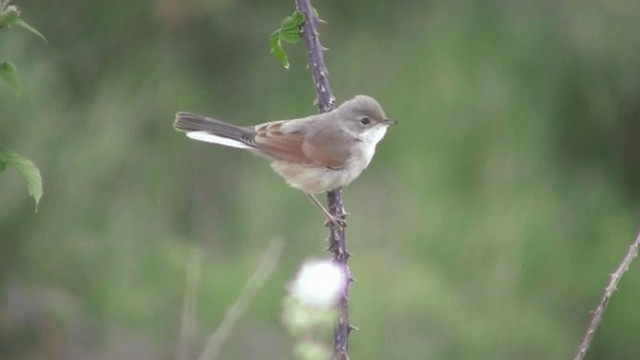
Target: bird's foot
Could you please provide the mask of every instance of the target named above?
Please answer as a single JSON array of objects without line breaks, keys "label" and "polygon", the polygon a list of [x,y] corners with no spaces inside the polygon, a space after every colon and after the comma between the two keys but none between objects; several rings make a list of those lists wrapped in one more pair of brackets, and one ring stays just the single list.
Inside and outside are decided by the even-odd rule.
[{"label": "bird's foot", "polygon": [[332,225],[340,228],[344,228],[347,226],[347,222],[345,218],[348,214],[349,213],[345,213],[339,216],[335,216],[331,215],[327,216],[327,220],[325,221],[324,226],[330,226]]}]

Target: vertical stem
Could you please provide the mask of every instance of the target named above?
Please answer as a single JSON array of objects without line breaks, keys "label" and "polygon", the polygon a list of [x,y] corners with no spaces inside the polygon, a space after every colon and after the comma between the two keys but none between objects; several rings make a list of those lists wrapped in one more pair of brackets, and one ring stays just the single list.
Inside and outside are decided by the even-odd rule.
[{"label": "vertical stem", "polygon": [[[348,261],[350,254],[347,249],[344,228],[332,225],[330,229],[330,243],[329,250],[333,253],[334,262],[338,263],[344,270],[348,279],[344,292],[338,303],[339,311],[338,320],[334,332],[334,360],[348,360],[348,339],[350,331],[354,330],[349,321],[348,294],[349,290],[349,286],[352,280],[351,274],[348,265]],[[345,213],[342,203],[341,188],[337,188],[327,193],[330,214],[343,216]]]},{"label": "vertical stem", "polygon": [[[317,28],[319,22],[309,0],[295,0],[296,8],[305,15],[305,21],[301,29],[300,33],[305,42],[309,56],[309,68],[311,72],[317,95],[316,103],[321,113],[330,111],[335,108],[335,98],[332,93],[328,79],[328,71],[325,65],[323,55],[324,48],[320,43]],[[339,311],[338,320],[334,332],[334,360],[348,360],[348,336],[353,327],[349,324],[348,311],[348,284],[339,302]],[[351,277],[347,262],[350,255],[347,251],[344,228],[332,224],[330,230],[329,249],[333,255],[334,262],[345,269],[350,283]],[[344,217],[345,213],[343,206],[341,188],[337,188],[327,193],[329,211],[333,216]]]},{"label": "vertical stem", "polygon": [[328,72],[325,65],[323,55],[324,47],[320,44],[319,35],[317,31],[318,23],[318,19],[315,15],[315,11],[310,4],[310,0],[295,0],[297,9],[305,15],[305,21],[301,29],[300,33],[307,47],[310,61],[309,66],[313,79],[317,95],[317,105],[321,113],[328,112],[335,108],[335,98],[332,93],[328,79]]}]

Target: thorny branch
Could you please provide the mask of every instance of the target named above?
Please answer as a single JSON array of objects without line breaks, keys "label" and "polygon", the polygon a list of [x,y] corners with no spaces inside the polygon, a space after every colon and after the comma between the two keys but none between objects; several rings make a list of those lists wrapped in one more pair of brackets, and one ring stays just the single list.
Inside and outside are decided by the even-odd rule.
[{"label": "thorny branch", "polygon": [[628,269],[631,263],[638,254],[640,246],[640,232],[635,240],[631,245],[626,255],[615,271],[610,276],[609,282],[605,288],[603,295],[598,305],[592,314],[592,317],[586,332],[574,358],[574,360],[583,360],[591,344],[592,339],[602,319],[603,314],[621,278]]},{"label": "thorny branch", "polygon": [[[335,109],[335,98],[332,93],[328,79],[328,72],[325,65],[323,55],[324,48],[320,43],[317,29],[319,21],[309,0],[295,0],[297,9],[305,15],[305,21],[301,29],[301,35],[307,47],[310,61],[309,68],[312,74],[317,96],[317,104],[320,112],[327,112]],[[338,320],[334,332],[334,360],[348,360],[348,335],[353,328],[349,322],[348,311],[348,284],[339,301],[339,311]],[[345,233],[344,228],[332,224],[330,230],[329,249],[333,255],[334,262],[345,269],[350,283],[351,277],[347,263],[350,255],[346,248]],[[342,201],[341,187],[327,192],[329,212],[333,215],[342,218],[346,216]]]}]

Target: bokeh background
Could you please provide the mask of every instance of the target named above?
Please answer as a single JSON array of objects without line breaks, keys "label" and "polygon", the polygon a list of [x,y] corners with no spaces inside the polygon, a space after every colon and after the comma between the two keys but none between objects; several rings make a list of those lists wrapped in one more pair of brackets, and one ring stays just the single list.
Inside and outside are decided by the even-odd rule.
[{"label": "bokeh background", "polygon": [[[607,280],[635,236],[640,220],[640,8],[635,1],[561,0],[421,1],[313,2],[326,24],[320,29],[332,86],[339,102],[362,92],[376,97],[400,125],[391,129],[366,173],[343,192],[350,216],[347,234],[355,283],[351,292],[351,319],[361,330],[351,334],[352,359],[571,359]],[[0,359],[178,359],[183,302],[188,289],[187,268],[196,268],[196,331],[186,351],[194,359],[245,285],[272,239],[281,238],[286,245],[274,274],[261,289],[224,346],[221,359],[290,359],[293,341],[280,322],[286,286],[305,259],[327,257],[323,218],[303,194],[288,188],[263,160],[244,153],[191,141],[171,128],[175,111],[195,111],[244,125],[314,113],[314,94],[303,44],[286,45],[292,68],[286,71],[269,53],[268,37],[294,8],[293,1],[179,0],[111,1],[17,1],[25,19],[49,39],[46,45],[23,29],[0,31],[0,55],[18,66],[23,86],[19,97],[0,85],[0,144],[33,160],[43,173],[45,194],[36,213],[22,180],[11,170],[0,173]],[[635,264],[619,286],[587,358],[592,359],[637,359],[640,355],[639,327],[640,274]]]}]

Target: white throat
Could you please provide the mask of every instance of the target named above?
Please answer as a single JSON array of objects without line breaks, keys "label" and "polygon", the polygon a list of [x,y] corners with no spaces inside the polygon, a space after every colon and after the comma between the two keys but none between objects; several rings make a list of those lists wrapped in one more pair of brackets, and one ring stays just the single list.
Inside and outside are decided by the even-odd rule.
[{"label": "white throat", "polygon": [[387,130],[387,126],[378,126],[365,132],[360,136],[360,138],[363,142],[372,144],[375,146],[385,135]]},{"label": "white throat", "polygon": [[376,146],[378,142],[380,142],[385,135],[387,130],[387,126],[378,126],[363,133],[358,137],[362,143],[362,148],[365,161],[365,168],[367,167],[375,153]]}]

